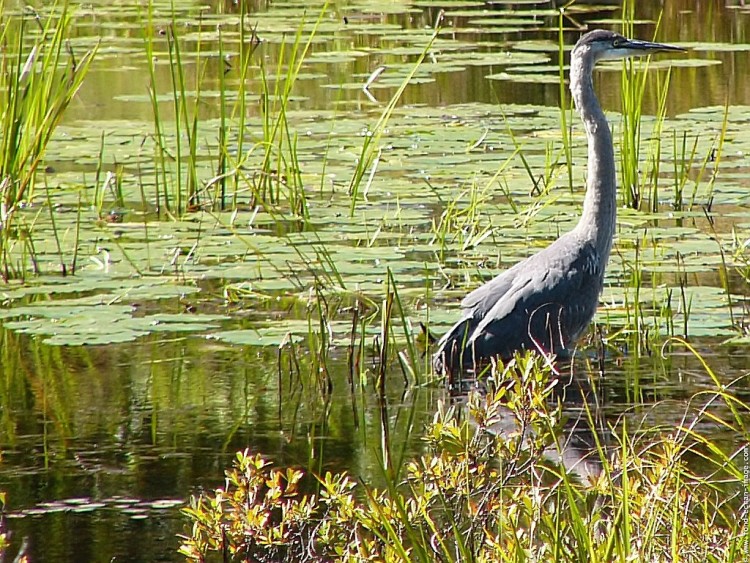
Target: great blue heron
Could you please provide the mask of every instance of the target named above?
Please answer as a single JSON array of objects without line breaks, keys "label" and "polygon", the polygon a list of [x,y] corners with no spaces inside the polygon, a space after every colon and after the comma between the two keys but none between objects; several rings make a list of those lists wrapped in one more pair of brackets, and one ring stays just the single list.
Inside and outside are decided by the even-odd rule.
[{"label": "great blue heron", "polygon": [[616,59],[665,51],[685,51],[676,46],[629,39],[611,31],[595,30],[583,35],[572,50],[570,68],[570,90],[586,131],[588,146],[587,183],[582,215],[575,228],[538,253],[520,262],[470,293],[461,303],[463,312],[459,321],[440,339],[433,363],[436,373],[454,374],[466,370],[474,370],[492,357],[507,359],[520,349],[536,350],[544,354],[566,355],[590,323],[596,311],[616,226],[616,170],[612,138],[608,123],[594,92],[592,74],[596,62],[606,59]]}]

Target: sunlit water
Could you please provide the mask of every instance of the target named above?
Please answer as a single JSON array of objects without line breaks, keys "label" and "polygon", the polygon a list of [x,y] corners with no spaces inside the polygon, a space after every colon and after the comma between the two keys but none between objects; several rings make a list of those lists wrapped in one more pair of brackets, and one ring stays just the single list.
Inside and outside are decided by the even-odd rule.
[{"label": "sunlit water", "polygon": [[[454,68],[436,68],[406,90],[391,126],[392,157],[386,154],[362,222],[346,222],[347,202],[341,200],[364,125],[375,120],[417,53],[409,34],[433,25],[439,10],[401,3],[342,2],[323,19],[336,30],[323,32],[294,90],[300,136],[324,141],[337,119],[342,147],[329,156],[336,178],[311,205],[315,229],[290,223],[259,224],[257,243],[282,272],[258,274],[260,266],[234,258],[244,252],[228,232],[207,234],[202,261],[175,272],[167,255],[173,223],[152,224],[149,268],[157,281],[134,281],[122,272],[129,262],[121,258],[111,266],[121,277],[91,273],[105,246],[115,257],[118,247],[92,234],[78,288],[54,289],[69,282],[51,274],[31,284],[43,289],[22,294],[19,285],[0,286],[0,298],[10,308],[78,298],[77,305],[102,309],[87,331],[60,334],[7,313],[1,334],[2,366],[0,489],[7,491],[14,554],[25,541],[32,561],[177,561],[178,534],[188,531],[179,509],[191,494],[218,486],[237,449],[251,448],[278,463],[318,472],[348,470],[370,483],[380,484],[381,429],[372,378],[349,385],[347,351],[351,301],[330,304],[340,311],[330,367],[332,393],[325,402],[317,382],[294,374],[288,352],[279,353],[278,342],[287,331],[307,326],[306,306],[280,297],[296,288],[283,264],[297,258],[288,246],[317,231],[320,242],[330,241],[342,275],[360,290],[380,296],[389,264],[418,320],[424,319],[426,302],[439,331],[455,316],[455,304],[467,287],[443,292],[428,225],[443,207],[425,188],[425,179],[454,191],[469,188],[474,170],[485,162],[491,176],[513,146],[496,142],[478,162],[464,153],[487,130],[492,134],[506,130],[500,109],[518,133],[535,132],[541,109],[526,110],[512,104],[550,107],[542,139],[556,128],[559,93],[555,72],[515,71],[491,59],[511,53],[543,53],[548,65],[556,65],[557,18],[548,3],[447,8],[444,37],[456,43],[436,51],[441,62],[455,49]],[[718,270],[718,246],[705,250],[715,235],[742,234],[750,223],[744,201],[750,165],[737,148],[748,143],[732,137],[726,158],[730,165],[715,191],[713,232],[698,203],[695,213],[669,215],[669,196],[664,196],[663,214],[653,217],[625,212],[599,324],[614,327],[624,318],[623,298],[633,298],[627,266],[638,242],[647,273],[646,290],[662,303],[662,286],[682,277],[693,293],[688,335],[722,380],[728,381],[748,371],[746,344],[720,344],[735,333]],[[80,40],[103,35],[98,62],[66,119],[67,133],[79,133],[83,122],[94,122],[94,133],[84,153],[68,154],[64,138],[51,158],[51,177],[80,185],[92,182],[101,129],[113,134],[111,162],[123,163],[132,174],[150,158],[134,149],[152,121],[141,36],[145,14],[125,1],[119,5],[88,3],[80,10]],[[666,111],[699,131],[721,128],[722,111],[685,115],[696,107],[750,105],[750,12],[721,2],[685,1],[669,2],[660,24],[659,40],[696,44],[687,60],[721,64],[679,64],[673,68]],[[690,409],[688,398],[714,385],[699,361],[677,344],[662,350],[663,337],[639,354],[621,344],[606,348],[599,375],[598,343],[585,342],[573,366],[574,379],[587,387],[595,385],[605,427],[626,413],[636,427],[675,426]],[[493,220],[493,233],[473,255],[461,255],[477,263],[471,274],[485,276],[529,253],[572,224],[580,193],[570,194],[560,176],[557,205],[516,230],[511,215]],[[452,400],[440,385],[406,386],[395,361],[387,379],[389,431],[402,460],[420,451],[420,433],[441,400]],[[270,11],[259,1],[249,13],[264,40],[268,67],[273,68],[283,34],[293,35],[306,4],[294,3]],[[176,21],[187,35],[202,27],[236,19],[230,4],[181,5]],[[620,109],[619,72],[601,72],[595,81],[606,110]],[[565,22],[617,27],[620,12],[613,10],[572,10]],[[274,300],[247,297],[227,306],[223,286],[253,278],[253,289]],[[650,39],[659,15],[655,3],[639,3],[637,36]],[[388,73],[373,87],[374,103],[358,87],[381,63],[396,70],[396,84],[388,86]],[[730,275],[735,325],[743,322],[744,277]],[[95,346],[55,346],[43,340],[113,341],[111,325],[127,324],[118,334],[124,343]],[[391,217],[375,245],[341,244],[342,232],[359,241],[373,239],[381,215]],[[139,232],[127,220],[118,234],[125,248],[142,243]],[[60,193],[60,221],[74,221],[74,198]],[[324,151],[309,141],[302,159],[313,169]],[[529,147],[538,175],[543,173],[545,144]],[[704,429],[731,451],[734,440],[716,428]],[[372,334],[367,339],[369,375],[377,371]],[[120,211],[134,215],[145,207],[133,196]],[[456,241],[447,248],[448,272],[456,273]],[[523,206],[530,203],[528,178],[515,195]],[[176,230],[188,233],[211,229],[186,220]],[[444,163],[423,146],[444,142]],[[659,96],[650,88],[644,106],[647,113],[656,108]],[[156,8],[157,30],[169,24],[169,13]],[[218,111],[209,105],[200,109],[202,118],[215,120]],[[243,340],[257,325],[265,330],[251,342]],[[507,205],[507,198],[491,195],[492,206]],[[571,28],[564,34],[569,45],[579,33]],[[109,291],[128,307],[116,310]],[[436,134],[426,128],[437,122],[444,130]],[[738,109],[738,130],[748,110]],[[670,243],[647,245],[663,235]],[[185,42],[185,53],[195,48],[195,40]],[[215,75],[204,88],[217,88]],[[508,79],[487,79],[506,71]],[[166,79],[166,63],[157,70]],[[433,287],[425,292],[425,274]]]}]

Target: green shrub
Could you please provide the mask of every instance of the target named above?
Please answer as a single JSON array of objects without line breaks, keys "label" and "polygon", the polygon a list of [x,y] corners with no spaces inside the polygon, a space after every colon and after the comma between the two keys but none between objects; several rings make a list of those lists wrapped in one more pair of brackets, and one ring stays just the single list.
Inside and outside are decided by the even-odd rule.
[{"label": "green shrub", "polygon": [[[299,488],[308,478],[300,469],[271,469],[268,461],[247,451],[238,453],[223,489],[193,498],[185,513],[193,525],[180,550],[189,560],[204,561],[212,553],[221,553],[226,561],[305,561],[332,560],[355,561],[527,561],[695,560],[726,561],[738,556],[741,526],[736,508],[721,498],[718,472],[711,479],[693,474],[685,460],[697,451],[693,424],[659,436],[629,431],[625,422],[612,437],[616,443],[612,448],[598,444],[591,451],[597,471],[575,477],[575,470],[565,460],[565,424],[556,387],[563,386],[537,356],[528,354],[494,370],[486,394],[471,393],[468,408],[471,421],[461,421],[455,408],[440,408],[425,433],[426,453],[408,463],[404,480],[391,479],[383,491],[366,486],[345,473],[317,476],[318,493],[304,495]],[[728,475],[739,475],[731,460],[713,445],[714,463]]]}]

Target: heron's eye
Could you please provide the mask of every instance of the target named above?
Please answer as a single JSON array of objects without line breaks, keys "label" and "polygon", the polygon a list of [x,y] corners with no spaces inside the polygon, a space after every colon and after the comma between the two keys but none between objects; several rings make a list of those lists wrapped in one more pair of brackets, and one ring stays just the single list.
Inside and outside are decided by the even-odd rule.
[{"label": "heron's eye", "polygon": [[613,47],[617,48],[621,46],[623,42],[622,41],[621,39],[617,38],[615,38],[612,43]]}]

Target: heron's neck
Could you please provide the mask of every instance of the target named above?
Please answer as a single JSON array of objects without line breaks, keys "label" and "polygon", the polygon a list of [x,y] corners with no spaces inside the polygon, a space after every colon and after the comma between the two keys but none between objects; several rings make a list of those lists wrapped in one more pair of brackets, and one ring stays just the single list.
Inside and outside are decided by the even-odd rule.
[{"label": "heron's neck", "polygon": [[583,237],[594,244],[605,264],[609,256],[616,225],[616,171],[611,133],[608,123],[595,94],[592,81],[592,74],[594,63],[584,56],[571,58],[570,87],[575,105],[581,116],[586,132],[588,144],[587,185],[582,216],[576,228]]}]

